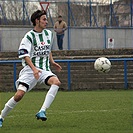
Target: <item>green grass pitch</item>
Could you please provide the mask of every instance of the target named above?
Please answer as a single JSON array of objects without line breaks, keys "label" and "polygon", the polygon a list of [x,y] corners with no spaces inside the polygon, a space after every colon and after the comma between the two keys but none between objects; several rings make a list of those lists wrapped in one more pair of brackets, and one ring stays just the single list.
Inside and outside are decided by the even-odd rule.
[{"label": "green grass pitch", "polygon": [[[117,91],[113,90],[107,91],[73,91],[65,92],[59,91],[57,95],[55,100],[51,106],[47,111],[48,121],[44,122],[40,120],[36,120],[35,115],[39,110],[42,105],[46,92],[30,92],[26,94],[22,100],[9,114],[6,118],[3,124],[3,128],[0,128],[0,133],[133,133],[133,120],[132,116],[133,112],[133,103],[132,105],[133,98],[133,94],[132,90],[125,90]],[[4,107],[5,102],[15,93],[12,92],[8,93],[4,93],[0,92],[0,110]]]}]

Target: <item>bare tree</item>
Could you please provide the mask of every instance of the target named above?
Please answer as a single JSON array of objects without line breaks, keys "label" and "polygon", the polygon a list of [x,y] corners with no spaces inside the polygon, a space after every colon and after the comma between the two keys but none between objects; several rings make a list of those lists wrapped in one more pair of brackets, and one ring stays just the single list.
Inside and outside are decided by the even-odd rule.
[{"label": "bare tree", "polygon": [[29,16],[33,13],[34,10],[38,9],[39,3],[37,2],[27,2],[23,3],[22,1],[17,1],[13,0],[15,1],[6,1],[0,2],[2,9],[9,24],[22,24],[22,21],[24,18],[26,22],[27,21],[29,20]]}]

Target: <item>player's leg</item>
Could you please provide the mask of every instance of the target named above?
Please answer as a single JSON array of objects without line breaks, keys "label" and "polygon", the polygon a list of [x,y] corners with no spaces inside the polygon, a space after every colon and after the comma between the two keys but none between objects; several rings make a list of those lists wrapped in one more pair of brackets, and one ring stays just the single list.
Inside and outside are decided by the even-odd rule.
[{"label": "player's leg", "polygon": [[61,84],[58,78],[54,76],[53,76],[51,77],[50,77],[47,83],[51,86],[48,92],[47,92],[45,100],[43,105],[41,109],[41,110],[45,111],[48,107],[49,108],[55,97],[58,91],[60,84]]},{"label": "player's leg", "polygon": [[46,114],[44,113],[46,113],[46,109],[50,107],[50,106],[54,100],[59,88],[60,83],[61,84],[59,80],[56,76],[48,76],[50,77],[46,78],[45,82],[47,82],[45,83],[51,86],[49,90],[46,95],[44,102],[40,110],[36,115],[37,119],[40,119],[44,121],[47,120]]},{"label": "player's leg", "polygon": [[2,111],[1,110],[0,121],[0,127],[2,127],[2,122],[3,124],[4,119],[8,114],[17,104],[22,98],[24,95],[27,89],[26,87],[21,84],[18,86],[18,89],[14,96],[8,100],[8,101],[5,105]]},{"label": "player's leg", "polygon": [[8,114],[16,105],[23,97],[26,92],[29,91],[36,85],[37,81],[34,76],[33,73],[33,72],[30,67],[26,66],[28,67],[23,68],[20,73],[19,75],[20,75],[19,79],[16,81],[16,85],[17,91],[14,96],[10,99],[9,100],[5,105],[4,109],[1,111],[0,120],[0,127],[2,127],[2,124],[4,119]]}]

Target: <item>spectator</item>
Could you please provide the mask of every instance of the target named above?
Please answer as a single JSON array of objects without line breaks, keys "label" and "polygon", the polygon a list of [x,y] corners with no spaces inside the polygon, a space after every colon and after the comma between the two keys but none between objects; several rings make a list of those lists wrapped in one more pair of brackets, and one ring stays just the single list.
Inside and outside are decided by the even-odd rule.
[{"label": "spectator", "polygon": [[58,49],[61,50],[63,50],[63,41],[65,30],[67,29],[67,25],[65,21],[63,21],[61,14],[60,16],[59,14],[58,19],[54,25],[54,31],[56,32],[57,40]]}]

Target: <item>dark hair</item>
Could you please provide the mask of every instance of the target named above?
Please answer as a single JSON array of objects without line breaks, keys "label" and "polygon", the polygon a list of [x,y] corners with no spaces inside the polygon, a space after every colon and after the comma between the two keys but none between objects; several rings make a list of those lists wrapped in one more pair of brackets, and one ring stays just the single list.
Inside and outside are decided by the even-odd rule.
[{"label": "dark hair", "polygon": [[42,15],[46,15],[46,11],[44,11],[38,10],[34,12],[31,16],[31,21],[33,24],[34,27],[36,24],[35,20],[38,19],[39,20]]}]

